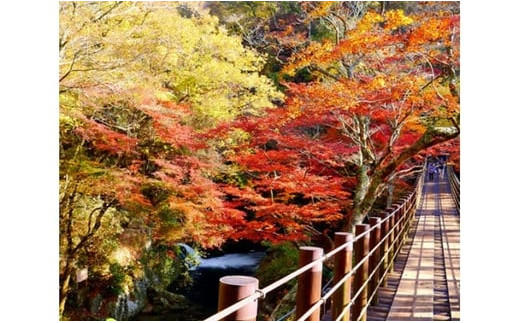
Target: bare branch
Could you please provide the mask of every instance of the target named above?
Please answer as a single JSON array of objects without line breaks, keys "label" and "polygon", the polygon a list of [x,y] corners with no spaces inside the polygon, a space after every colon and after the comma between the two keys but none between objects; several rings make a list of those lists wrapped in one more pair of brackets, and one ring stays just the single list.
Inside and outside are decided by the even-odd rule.
[{"label": "bare branch", "polygon": [[109,208],[115,204],[115,200],[112,200],[108,202],[104,202],[102,206],[99,210],[95,220],[94,226],[89,230],[87,234],[81,238],[80,242],[71,250],[69,256],[73,255],[85,245],[94,235],[97,232],[101,225],[101,221],[106,212]]},{"label": "bare branch", "polygon": [[389,176],[388,181],[390,181],[396,178],[408,177],[409,176],[417,173],[422,171],[422,165],[416,165],[409,168],[402,170],[398,172],[394,172],[393,174]]},{"label": "bare branch", "polygon": [[457,132],[460,132],[460,128],[459,125],[454,117],[451,117],[450,120],[455,128],[459,131]]},{"label": "bare branch", "polygon": [[77,58],[81,51],[82,50],[79,50],[74,53],[74,54],[71,62],[69,67],[67,71],[64,75],[60,77],[59,82],[61,82],[72,72],[74,64],[75,64]]},{"label": "bare branch", "polygon": [[94,208],[90,213],[88,217],[87,232],[88,233],[89,233],[94,229],[91,226],[92,221],[92,217],[95,212],[100,210],[103,208],[101,207],[96,207],[98,208]]},{"label": "bare branch", "polygon": [[124,2],[122,1],[117,1],[119,2],[113,3],[115,4],[99,16],[98,17],[93,19],[92,22],[95,22],[93,23],[100,21],[102,19],[116,8]]}]

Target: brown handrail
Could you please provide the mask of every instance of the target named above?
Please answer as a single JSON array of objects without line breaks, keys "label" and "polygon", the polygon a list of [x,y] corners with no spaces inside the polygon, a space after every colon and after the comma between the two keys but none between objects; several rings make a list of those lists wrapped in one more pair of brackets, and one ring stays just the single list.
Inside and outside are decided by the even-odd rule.
[{"label": "brown handrail", "polygon": [[[388,248],[385,254],[381,253],[376,265],[372,266],[373,270],[369,273],[367,278],[358,290],[352,292],[354,293],[350,300],[336,320],[341,319],[360,295],[362,290],[367,287],[376,272],[383,272],[376,283],[372,282],[375,287],[371,295],[368,295],[368,302],[361,310],[360,315],[354,320],[357,320],[364,315],[379,286],[383,283],[388,272],[392,270],[391,265],[397,256],[405,240],[403,238],[411,226],[410,223],[413,219],[416,207],[421,195],[424,176],[425,165],[423,165],[423,171],[416,181],[416,185],[412,193],[407,196],[403,203],[397,206],[376,224],[363,233],[356,236],[351,240],[335,248],[328,253],[305,265],[290,274],[271,284],[261,289],[256,290],[250,295],[238,301],[232,305],[205,319],[205,321],[216,321],[226,318],[229,314],[233,313],[247,305],[265,297],[269,293],[317,265],[326,261],[341,251],[345,249],[366,236],[371,234],[378,226],[382,226],[401,211],[401,216],[395,220],[391,228],[368,253],[365,257],[356,261],[356,265],[324,295],[307,310],[298,320],[306,320],[323,304],[350,278],[354,275],[365,262],[369,261],[370,257],[389,239]],[[381,267],[390,254],[391,259],[387,263],[387,267],[380,270]]]},{"label": "brown handrail", "polygon": [[460,182],[455,173],[453,169],[453,166],[449,165],[447,168],[447,174],[451,193],[454,199],[457,208],[460,212]]},{"label": "brown handrail", "polygon": [[[347,274],[336,284],[315,304],[303,315],[297,321],[305,320],[308,316],[308,314],[312,313],[315,309],[324,303],[327,299],[331,297],[334,292],[349,278],[365,263],[376,250],[378,248],[384,243],[384,241],[390,237],[392,232],[397,228],[397,225],[405,218],[402,218],[398,223],[394,224],[393,228],[386,234],[372,250],[353,267],[351,271]],[[375,271],[370,273],[368,278],[357,292],[352,296],[349,304],[345,307],[344,311],[349,310],[352,305],[355,301],[360,295],[363,288],[366,287],[371,277],[374,275]],[[388,215],[384,220],[380,222],[387,221],[396,210]],[[394,240],[390,246],[389,249],[394,246],[398,239],[394,239]],[[391,260],[392,261],[398,256],[396,252]],[[399,250],[403,243],[397,246],[398,250]],[[390,270],[390,265],[387,270],[383,276]],[[341,317],[345,314],[343,313],[338,316]],[[379,266],[382,261],[376,265]],[[379,287],[380,283],[376,285]],[[363,234],[359,236],[365,236]],[[380,282],[383,280],[381,278]]]}]

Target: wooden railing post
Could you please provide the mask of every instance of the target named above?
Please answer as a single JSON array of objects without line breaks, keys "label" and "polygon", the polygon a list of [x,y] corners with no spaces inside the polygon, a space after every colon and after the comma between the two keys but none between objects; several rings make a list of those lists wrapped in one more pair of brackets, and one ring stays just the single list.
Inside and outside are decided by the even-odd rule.
[{"label": "wooden railing post", "polygon": [[[383,262],[381,272],[381,274],[384,274],[385,270],[388,268],[389,264],[389,258],[387,254],[389,246],[389,238],[385,239],[380,248],[380,252],[382,257],[383,257]],[[387,234],[389,230],[389,220],[385,221],[381,224],[381,233],[380,231],[381,238],[384,238]],[[379,214],[379,217],[383,220],[388,216],[388,212],[383,212]],[[387,279],[385,275],[381,286],[386,286],[386,283]]]},{"label": "wooden railing post", "polygon": [[[220,278],[218,302],[218,310],[220,311],[251,295],[258,289],[259,283],[257,278],[246,276],[225,276]],[[256,321],[258,303],[255,299],[255,301],[241,308],[223,319],[227,321]]]},{"label": "wooden railing post", "polygon": [[[414,210],[419,207],[420,199],[421,201],[422,191],[423,187],[421,187],[414,191],[414,195],[412,203],[413,203],[413,210]],[[423,181],[420,181],[419,184],[422,185],[423,183]]]},{"label": "wooden railing post", "polygon": [[[404,212],[404,208],[399,208],[401,209],[397,210],[398,209],[400,205],[398,204],[391,205],[395,211],[396,209],[395,218],[396,230],[394,235],[395,239],[399,239],[403,237],[400,235],[402,231],[403,227],[403,221],[400,220],[402,219]],[[396,254],[400,251],[398,249],[399,243],[397,243],[395,251]]]},{"label": "wooden railing post", "polygon": [[[348,242],[351,242],[347,246],[335,255],[334,262],[334,275],[333,282],[335,286],[345,275],[351,271],[352,267],[352,256],[353,246],[352,241],[354,236],[352,233],[338,232],[335,235],[334,243],[336,248]],[[333,297],[333,315],[332,320],[336,320],[350,301],[351,285],[351,277],[344,282],[344,283],[335,293]],[[346,321],[350,321],[350,311],[349,309],[340,320]]]},{"label": "wooden railing post", "polygon": [[[396,244],[394,242],[396,235],[396,231],[395,229],[389,234],[388,247],[389,251],[388,255],[388,259],[389,273],[392,273],[394,268],[394,262],[393,260],[396,248]],[[389,220],[389,231],[393,229],[395,225],[395,213],[391,213]]]},{"label": "wooden railing post", "polygon": [[[299,276],[298,281],[296,299],[296,316],[299,317],[306,313],[305,312],[321,298],[322,272],[323,264],[320,262]],[[300,247],[299,260],[299,267],[302,267],[323,256],[323,249],[316,247]],[[320,321],[320,307],[316,311],[311,314],[307,320],[312,321]]]},{"label": "wooden railing post", "polygon": [[402,205],[401,212],[402,223],[401,228],[403,232],[402,235],[403,239],[407,240],[408,224],[408,216],[409,212],[407,212],[408,207],[409,203],[406,198],[404,198],[398,201]]},{"label": "wooden railing post", "polygon": [[381,238],[381,224],[380,226],[381,219],[378,217],[370,217],[369,222],[370,226],[373,230],[370,235],[370,250],[374,250],[374,253],[370,256],[369,261],[369,273],[374,273],[368,285],[368,294],[370,297],[375,291],[375,295],[372,299],[371,304],[377,304],[378,300],[376,289],[378,283],[380,279],[380,275],[379,275],[381,267],[377,267],[381,259],[380,248],[376,248],[376,245],[380,242]]},{"label": "wooden railing post", "polygon": [[[365,321],[366,319],[366,310],[360,318],[361,311],[367,304],[367,286],[362,288],[362,286],[367,279],[368,275],[368,270],[369,264],[367,260],[355,271],[353,282],[353,290],[354,294],[361,290],[360,294],[353,304],[351,312],[351,319]],[[357,264],[368,254],[369,250],[370,234],[367,234],[354,243],[354,252],[356,264]],[[355,226],[355,235],[357,236],[369,230],[371,226],[364,224],[359,224]]]},{"label": "wooden railing post", "polygon": [[416,190],[414,199],[410,201],[410,206],[409,204],[410,209],[409,216],[411,220],[412,223],[413,221],[413,219],[416,213],[417,208],[419,207],[420,199],[420,191],[417,191]]},{"label": "wooden railing post", "polygon": [[405,239],[405,242],[408,238],[408,233],[410,225],[409,221],[409,217],[410,211],[407,211],[411,202],[411,200],[404,199],[403,198],[401,202],[403,206],[403,211],[402,215],[403,219],[403,239]]},{"label": "wooden railing post", "polygon": [[409,199],[406,205],[407,209],[409,208],[409,209],[405,216],[406,216],[407,230],[406,228],[407,233],[409,232],[412,226],[414,213],[415,209],[415,203],[414,199]]}]

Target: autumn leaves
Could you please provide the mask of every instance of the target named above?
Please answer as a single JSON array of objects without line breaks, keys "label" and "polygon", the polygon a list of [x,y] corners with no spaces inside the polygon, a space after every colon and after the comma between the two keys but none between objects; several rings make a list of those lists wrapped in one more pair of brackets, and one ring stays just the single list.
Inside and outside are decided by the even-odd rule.
[{"label": "autumn leaves", "polygon": [[[227,240],[306,241],[310,227],[319,223],[346,227],[363,219],[386,189],[386,181],[432,146],[456,137],[458,133],[444,136],[433,129],[459,118],[458,82],[458,8],[452,4],[392,4],[383,11],[376,2],[260,3],[248,6],[238,3],[193,4],[133,2],[64,2],[60,4],[60,216],[62,257],[70,264],[82,257],[104,257],[105,247],[93,237],[104,232],[115,244],[128,221],[139,219],[155,243],[171,245],[180,240],[190,240],[203,247],[217,247]],[[237,18],[226,24],[209,13],[208,7],[223,16],[230,9]],[[82,240],[89,249],[76,247]],[[262,13],[255,16],[249,10]]]}]

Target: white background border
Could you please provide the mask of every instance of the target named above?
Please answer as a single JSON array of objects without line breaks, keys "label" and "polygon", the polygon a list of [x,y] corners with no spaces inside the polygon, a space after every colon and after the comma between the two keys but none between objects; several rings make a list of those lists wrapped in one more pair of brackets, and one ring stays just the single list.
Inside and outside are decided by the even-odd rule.
[{"label": "white background border", "polygon": [[[0,220],[0,296],[0,320],[5,322],[24,321],[51,322],[58,321],[58,203],[58,1],[6,1],[1,4],[0,31],[0,76],[0,147],[1,151],[0,166]],[[519,278],[517,261],[520,243],[519,209],[520,193],[519,184],[520,110],[520,70],[518,1],[477,1],[463,0],[461,4],[461,83],[462,87],[461,184],[462,188],[461,205],[462,250],[461,255],[461,320],[469,322],[509,322],[517,318]]]}]

